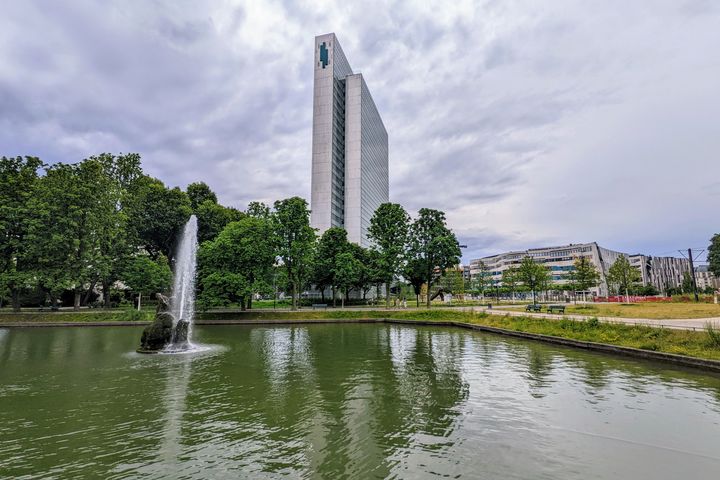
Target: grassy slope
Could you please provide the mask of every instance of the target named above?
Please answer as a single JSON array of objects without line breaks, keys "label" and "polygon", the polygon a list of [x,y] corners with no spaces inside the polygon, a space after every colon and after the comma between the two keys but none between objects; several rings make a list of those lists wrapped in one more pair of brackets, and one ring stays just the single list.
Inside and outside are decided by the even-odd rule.
[{"label": "grassy slope", "polygon": [[[613,324],[598,322],[580,322],[568,320],[553,320],[538,318],[514,317],[480,314],[469,312],[445,310],[411,310],[391,312],[367,310],[363,311],[341,310],[319,311],[303,310],[296,312],[282,312],[256,311],[220,315],[211,313],[201,314],[200,319],[225,319],[230,318],[242,320],[342,319],[365,318],[393,318],[410,320],[453,321],[473,323],[511,330],[569,338],[577,340],[595,342],[691,356],[708,359],[720,360],[720,343],[714,343],[706,332],[699,332]],[[143,312],[139,318],[128,311],[123,312],[97,312],[29,314],[18,315],[0,314],[0,327],[4,323],[22,321],[47,322],[90,321],[148,321],[152,316],[152,312]]]}]

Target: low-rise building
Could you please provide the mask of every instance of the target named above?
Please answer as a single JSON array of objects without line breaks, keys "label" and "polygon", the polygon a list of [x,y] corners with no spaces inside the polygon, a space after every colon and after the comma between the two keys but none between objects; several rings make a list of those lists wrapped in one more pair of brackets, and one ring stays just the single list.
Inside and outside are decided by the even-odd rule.
[{"label": "low-rise building", "polygon": [[551,280],[554,285],[565,285],[569,283],[576,259],[582,256],[587,257],[601,275],[599,285],[590,289],[588,293],[599,296],[607,296],[609,292],[607,276],[610,268],[620,256],[624,256],[640,271],[642,286],[652,285],[660,292],[664,292],[667,288],[681,286],[684,272],[689,272],[689,262],[685,259],[670,257],[656,257],[637,254],[631,255],[601,247],[595,242],[540,248],[507,252],[469,261],[466,276],[473,278],[478,275],[483,275],[494,285],[502,285],[502,275],[504,271],[520,264],[525,257],[531,257],[534,261],[547,267],[551,273]]},{"label": "low-rise building", "polygon": [[710,287],[716,290],[720,290],[720,279],[715,276],[709,269],[707,265],[703,265],[695,268],[695,276],[698,290],[704,290]]}]

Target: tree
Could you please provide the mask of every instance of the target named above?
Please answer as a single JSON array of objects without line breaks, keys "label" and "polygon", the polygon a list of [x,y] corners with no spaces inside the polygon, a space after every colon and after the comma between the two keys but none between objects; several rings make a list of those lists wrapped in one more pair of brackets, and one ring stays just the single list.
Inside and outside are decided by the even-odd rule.
[{"label": "tree", "polygon": [[575,292],[580,291],[584,293],[591,288],[597,286],[600,280],[600,275],[595,266],[589,259],[587,256],[578,256],[575,261],[569,276],[570,283]]},{"label": "tree", "polygon": [[79,310],[81,303],[81,293],[85,287],[100,278],[100,268],[103,263],[100,241],[102,226],[110,222],[107,197],[112,187],[100,161],[89,159],[73,165],[59,163],[48,168],[35,199],[36,211],[41,213],[40,222],[32,236],[39,273],[38,278],[42,286],[49,292],[52,299],[64,289],[69,287],[74,293],[74,308]]},{"label": "tree", "polygon": [[419,307],[419,297],[422,291],[422,288],[426,280],[425,263],[424,259],[418,258],[409,258],[405,263],[403,272],[403,276],[407,281],[409,285],[411,285],[416,296],[416,306]]},{"label": "tree", "polygon": [[346,251],[338,254],[335,260],[334,274],[336,286],[343,292],[341,305],[344,309],[345,300],[348,296],[351,288],[356,285],[361,274],[362,265],[352,252]]},{"label": "tree", "polygon": [[285,269],[288,281],[292,290],[292,310],[297,309],[297,305],[299,290],[310,273],[310,268],[312,264],[312,255],[316,237],[314,231],[310,226],[309,216],[310,212],[306,201],[299,197],[293,197],[288,199],[275,201],[272,219],[274,230],[274,234],[277,239],[277,253]]},{"label": "tree", "polygon": [[198,221],[198,242],[201,243],[206,241],[215,239],[217,236],[229,223],[241,220],[246,214],[236,209],[230,207],[226,207],[206,199],[195,210]]},{"label": "tree", "polygon": [[[162,293],[168,291],[171,287],[172,277],[172,273],[166,257],[161,254],[155,261],[146,255],[137,255],[127,262],[124,272],[122,274],[123,282],[129,287],[131,291],[138,294],[138,310],[141,310],[141,295],[151,296],[157,293]],[[103,291],[104,295],[109,297],[109,291]]]},{"label": "tree", "polygon": [[368,229],[368,238],[374,242],[379,255],[379,268],[383,275],[386,288],[386,306],[390,307],[390,288],[397,275],[401,272],[403,258],[410,222],[410,217],[401,205],[392,203],[383,203],[375,210]]},{"label": "tree", "polygon": [[710,245],[708,248],[708,253],[707,258],[709,270],[714,274],[716,278],[720,278],[720,234],[714,234],[710,241]]},{"label": "tree", "polygon": [[549,281],[550,273],[544,266],[535,262],[531,257],[527,256],[523,258],[523,259],[517,271],[519,280],[532,292],[533,304],[536,304],[536,292],[545,288]]},{"label": "tree", "polygon": [[253,217],[264,218],[270,218],[271,214],[271,210],[268,206],[261,202],[254,201],[249,203],[246,214]]},{"label": "tree", "polygon": [[413,269],[417,268],[422,270],[423,279],[428,288],[427,307],[430,308],[431,304],[430,288],[435,281],[446,269],[459,263],[461,254],[459,244],[453,232],[447,228],[444,212],[436,210],[424,208],[419,210],[419,216],[410,226],[408,234],[407,261],[413,263]]},{"label": "tree", "polygon": [[207,201],[217,204],[217,195],[212,191],[208,185],[203,182],[195,182],[197,183],[192,183],[187,186],[186,193],[190,201],[192,210],[197,213],[198,207]]},{"label": "tree", "polygon": [[683,293],[689,294],[690,293],[694,292],[694,285],[693,280],[689,272],[685,271],[684,273],[683,271],[683,278],[681,286]]},{"label": "tree", "polygon": [[131,214],[135,200],[133,194],[138,182],[142,175],[140,154],[129,154],[116,156],[108,153],[104,153],[97,156],[90,157],[90,161],[97,161],[102,167],[106,188],[98,198],[100,202],[98,208],[101,213],[98,219],[98,239],[97,278],[93,279],[85,297],[86,301],[98,280],[102,285],[105,308],[110,308],[110,288],[120,277],[127,263],[136,252],[139,241],[134,231],[129,227]]},{"label": "tree", "polygon": [[511,294],[511,299],[513,299],[517,288],[517,285],[520,280],[520,275],[517,267],[512,266],[502,272],[501,282],[504,287],[508,288],[509,292],[507,292]]},{"label": "tree", "polygon": [[0,160],[0,291],[6,291],[10,294],[12,306],[15,311],[20,311],[20,293],[22,288],[31,281],[34,275],[32,269],[31,246],[27,237],[38,215],[32,208],[31,200],[36,194],[39,182],[38,170],[44,165],[37,157],[20,157],[10,158],[2,156]]},{"label": "tree", "polygon": [[311,278],[317,289],[321,291],[322,298],[324,302],[324,290],[328,287],[332,288],[333,304],[335,301],[335,289],[338,284],[336,280],[336,276],[338,256],[350,250],[350,244],[347,239],[347,233],[345,229],[338,227],[331,227],[324,232],[320,238],[314,251],[314,255]]},{"label": "tree", "polygon": [[144,175],[138,181],[134,192],[135,200],[131,217],[131,226],[137,233],[140,243],[154,259],[161,253],[172,260],[174,253],[175,242],[179,233],[193,212],[189,197],[177,187],[169,189],[160,181]]},{"label": "tree", "polygon": [[618,256],[618,258],[609,269],[608,274],[608,282],[616,287],[616,291],[619,293],[624,291],[626,295],[626,301],[629,301],[629,290],[633,284],[641,280],[640,272],[630,264],[629,260],[624,255]]},{"label": "tree", "polygon": [[201,296],[199,302],[206,306],[226,306],[230,303],[238,302],[244,311],[251,303],[252,294],[272,292],[271,274],[275,258],[275,245],[271,222],[266,219],[245,217],[238,221],[228,224],[215,240],[202,243],[199,254]]}]

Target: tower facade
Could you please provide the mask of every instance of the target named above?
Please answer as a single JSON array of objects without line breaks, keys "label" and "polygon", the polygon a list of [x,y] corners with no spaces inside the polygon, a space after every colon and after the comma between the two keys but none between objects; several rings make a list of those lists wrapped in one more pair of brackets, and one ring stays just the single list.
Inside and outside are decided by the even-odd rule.
[{"label": "tower facade", "polygon": [[331,33],[315,37],[312,160],[311,225],[321,233],[331,227],[341,227],[346,229],[349,241],[365,246],[370,244],[367,235],[370,219],[379,205],[389,200],[388,139],[386,130],[362,74],[353,72],[335,35]]}]

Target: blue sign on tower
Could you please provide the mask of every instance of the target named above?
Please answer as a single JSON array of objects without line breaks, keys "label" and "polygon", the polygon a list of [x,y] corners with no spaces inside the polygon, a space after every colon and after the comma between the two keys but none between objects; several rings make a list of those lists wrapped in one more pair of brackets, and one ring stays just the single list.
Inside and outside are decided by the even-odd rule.
[{"label": "blue sign on tower", "polygon": [[329,59],[328,50],[324,41],[320,46],[320,63],[322,64],[322,68],[325,69],[329,62]]}]

